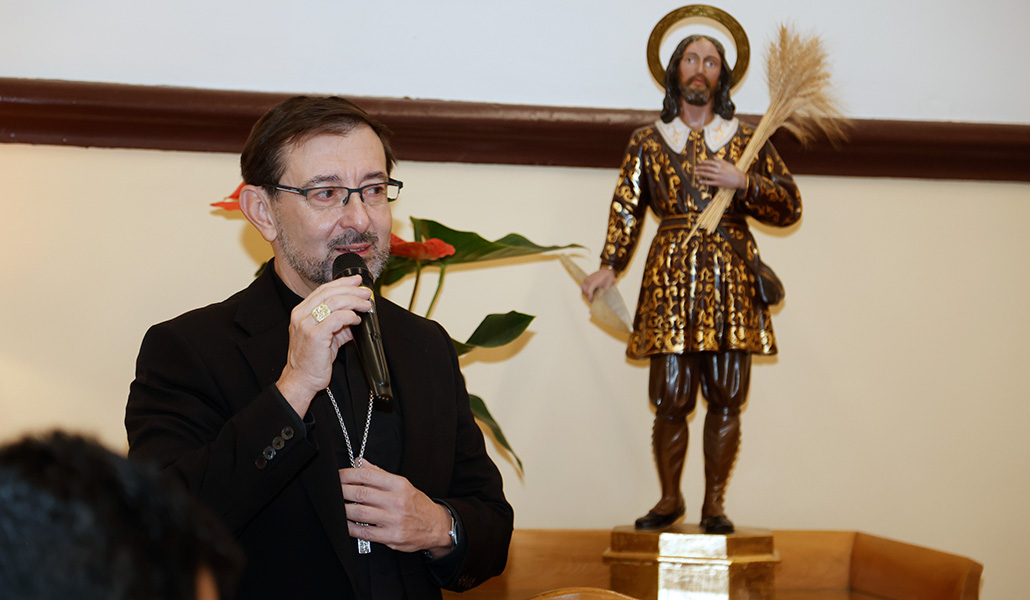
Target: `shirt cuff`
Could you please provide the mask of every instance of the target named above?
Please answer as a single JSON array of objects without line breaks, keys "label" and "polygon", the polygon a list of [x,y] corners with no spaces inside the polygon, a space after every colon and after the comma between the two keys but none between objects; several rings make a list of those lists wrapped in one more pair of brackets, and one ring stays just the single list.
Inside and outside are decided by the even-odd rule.
[{"label": "shirt cuff", "polygon": [[438,558],[433,558],[426,552],[428,570],[438,585],[443,586],[455,578],[468,552],[468,543],[460,517],[451,505],[444,501],[437,499],[432,499],[437,503],[445,507],[453,518],[457,542],[450,552]]}]

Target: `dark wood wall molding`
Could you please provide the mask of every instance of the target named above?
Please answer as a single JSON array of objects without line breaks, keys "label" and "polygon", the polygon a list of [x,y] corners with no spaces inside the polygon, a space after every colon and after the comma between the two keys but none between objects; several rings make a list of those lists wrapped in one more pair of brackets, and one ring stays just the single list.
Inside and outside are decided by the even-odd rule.
[{"label": "dark wood wall molding", "polygon": [[[291,94],[7,78],[0,78],[0,142],[239,153],[251,126],[264,111]],[[400,159],[422,161],[571,166],[617,168],[631,130],[657,118],[657,111],[581,108],[368,97],[350,97],[391,128],[393,145]],[[804,149],[786,132],[777,133],[772,140],[794,173],[802,174],[980,180],[1030,181],[1030,125],[868,120],[855,120],[849,142],[837,148],[821,140]],[[746,120],[757,122],[755,115],[740,115]]]}]

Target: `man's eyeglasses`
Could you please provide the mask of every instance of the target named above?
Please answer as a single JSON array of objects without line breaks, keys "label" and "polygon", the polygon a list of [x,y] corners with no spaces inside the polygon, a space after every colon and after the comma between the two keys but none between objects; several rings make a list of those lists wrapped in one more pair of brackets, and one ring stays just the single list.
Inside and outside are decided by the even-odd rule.
[{"label": "man's eyeglasses", "polygon": [[349,203],[351,194],[357,193],[365,205],[371,207],[380,207],[397,199],[400,190],[403,186],[403,182],[391,178],[386,182],[371,183],[357,188],[351,188],[344,186],[323,186],[304,189],[286,186],[269,184],[265,187],[281,191],[302,195],[313,209],[322,210],[340,206],[345,206]]}]

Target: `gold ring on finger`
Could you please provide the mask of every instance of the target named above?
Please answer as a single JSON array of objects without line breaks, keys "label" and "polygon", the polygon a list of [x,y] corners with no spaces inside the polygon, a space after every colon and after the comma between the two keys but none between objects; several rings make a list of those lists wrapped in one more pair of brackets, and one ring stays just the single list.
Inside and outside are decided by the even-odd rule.
[{"label": "gold ring on finger", "polygon": [[311,314],[316,321],[320,323],[326,319],[331,313],[331,309],[324,303],[321,303],[313,309]]}]

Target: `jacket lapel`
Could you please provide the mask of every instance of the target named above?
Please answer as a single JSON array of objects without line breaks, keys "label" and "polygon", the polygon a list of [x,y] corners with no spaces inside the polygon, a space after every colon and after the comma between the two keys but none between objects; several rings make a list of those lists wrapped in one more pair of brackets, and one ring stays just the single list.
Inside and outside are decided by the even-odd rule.
[{"label": "jacket lapel", "polygon": [[327,407],[328,402],[321,391],[309,407],[315,422],[311,429],[311,434],[319,451],[312,462],[300,473],[300,478],[313,504],[338,558],[350,576],[353,586],[364,581],[357,574],[356,540],[349,536],[343,498],[330,437],[334,434],[331,429],[336,420],[335,414]]},{"label": "jacket lapel", "polygon": [[[423,396],[431,391],[427,389],[427,382],[433,378],[427,372],[425,357],[419,354],[433,349],[424,340],[414,339],[402,325],[403,309],[385,299],[377,299],[383,343],[394,392],[401,409],[404,442],[400,472],[417,488],[428,493],[438,489],[440,480],[450,478],[445,471],[452,461],[435,456],[441,446],[434,437],[440,430],[439,426],[442,416],[430,409],[431,405]],[[404,365],[406,369],[399,369],[395,365]],[[433,394],[442,390],[432,389]],[[438,410],[443,407],[437,403]]]},{"label": "jacket lapel", "polygon": [[245,290],[236,315],[236,322],[249,336],[239,342],[240,350],[250,365],[261,389],[273,384],[281,374],[282,369],[285,364],[288,345],[288,324],[290,316],[283,307],[276,290],[273,275],[273,265],[270,260],[262,274]]}]

